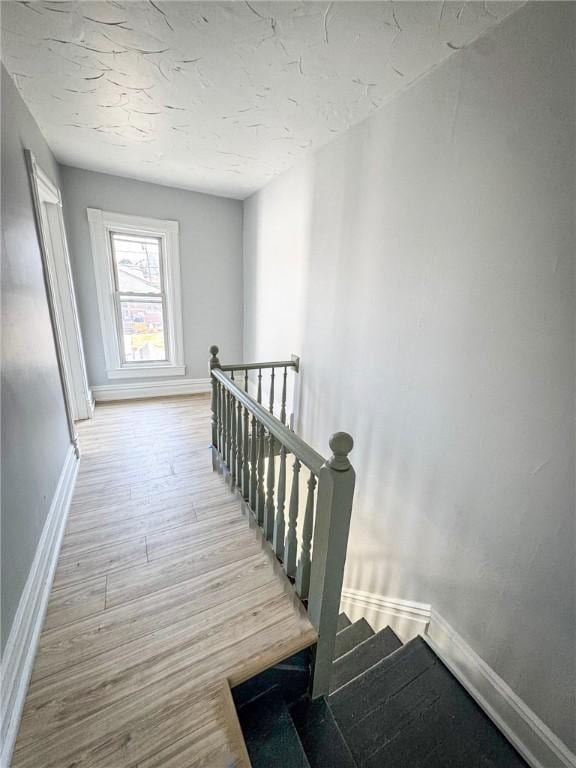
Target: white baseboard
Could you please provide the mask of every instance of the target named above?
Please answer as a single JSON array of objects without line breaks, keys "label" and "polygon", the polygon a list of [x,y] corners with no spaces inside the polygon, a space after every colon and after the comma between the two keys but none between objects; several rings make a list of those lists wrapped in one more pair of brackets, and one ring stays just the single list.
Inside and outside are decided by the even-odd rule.
[{"label": "white baseboard", "polygon": [[342,610],[346,611],[350,619],[355,620],[364,617],[371,625],[375,631],[378,631],[389,625],[404,643],[418,635],[424,633],[430,619],[431,608],[429,604],[397,599],[359,590],[343,588],[341,599]]},{"label": "white baseboard", "polygon": [[390,625],[404,643],[419,633],[532,768],[576,768],[576,757],[561,741],[484,661],[430,605],[388,597],[352,589],[342,589],[341,607],[353,621],[365,617],[376,631]]},{"label": "white baseboard", "polygon": [[1,662],[2,700],[0,704],[0,723],[2,751],[0,757],[0,768],[8,768],[10,762],[42,626],[58,557],[60,546],[78,469],[78,460],[71,445],[68,450],[54,495],[20,601],[13,622]]},{"label": "white baseboard", "polygon": [[91,387],[94,399],[98,402],[170,396],[179,395],[186,395],[211,392],[211,378],[197,379],[186,378],[186,379],[156,381],[146,382],[120,382],[109,385],[100,385]]},{"label": "white baseboard", "polygon": [[576,768],[576,757],[528,706],[458,634],[434,609],[424,638],[430,646],[532,768]]}]

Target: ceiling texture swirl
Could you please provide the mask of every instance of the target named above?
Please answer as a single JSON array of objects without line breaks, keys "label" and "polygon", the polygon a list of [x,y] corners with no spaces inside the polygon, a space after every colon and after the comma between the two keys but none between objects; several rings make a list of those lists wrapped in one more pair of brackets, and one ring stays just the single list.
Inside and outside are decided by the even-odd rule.
[{"label": "ceiling texture swirl", "polygon": [[520,2],[266,2],[237,0],[233,2],[141,1],[73,2],[1,2],[2,59],[58,160],[65,164],[190,189],[244,199],[303,156],[370,115],[409,84],[491,28],[524,3]]}]

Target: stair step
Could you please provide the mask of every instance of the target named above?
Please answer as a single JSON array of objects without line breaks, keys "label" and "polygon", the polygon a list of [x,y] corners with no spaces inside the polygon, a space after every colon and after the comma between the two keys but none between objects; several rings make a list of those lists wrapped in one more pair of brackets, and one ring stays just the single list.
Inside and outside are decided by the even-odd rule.
[{"label": "stair step", "polygon": [[380,662],[333,694],[328,701],[357,765],[363,768],[413,768],[446,768],[527,768],[524,762],[463,688],[421,638],[416,638],[395,653]]},{"label": "stair step", "polygon": [[310,677],[310,649],[305,649],[237,686],[232,691],[233,698],[237,709],[274,687],[279,687],[284,700],[289,704],[294,702],[301,698],[308,690]]},{"label": "stair step", "polygon": [[336,659],[348,652],[367,639],[375,634],[372,628],[365,618],[362,618],[337,633],[334,657]]},{"label": "stair step", "polygon": [[350,651],[334,661],[331,684],[331,693],[345,685],[364,672],[401,647],[402,643],[390,627],[387,627],[362,642]]},{"label": "stair step", "polygon": [[351,620],[349,618],[346,613],[340,613],[338,618],[337,631],[340,631],[352,624]]},{"label": "stair step", "polygon": [[287,706],[278,687],[274,687],[238,709],[238,716],[242,729],[252,768],[311,768],[309,764],[297,731]]},{"label": "stair step", "polygon": [[289,709],[310,764],[311,768],[356,768],[356,764],[350,752],[338,725],[326,700],[322,697],[313,701],[308,698],[303,698]]}]

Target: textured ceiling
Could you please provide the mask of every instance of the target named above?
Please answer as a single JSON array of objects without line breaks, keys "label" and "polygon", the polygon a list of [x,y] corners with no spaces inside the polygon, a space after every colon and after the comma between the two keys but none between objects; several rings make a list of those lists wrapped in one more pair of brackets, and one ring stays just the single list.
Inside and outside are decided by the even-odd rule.
[{"label": "textured ceiling", "polygon": [[523,3],[519,2],[246,2],[174,2],[151,0],[144,2],[1,2],[3,59],[59,161],[67,164],[172,185],[243,198],[292,165],[303,155],[372,113],[406,85],[489,29]]}]

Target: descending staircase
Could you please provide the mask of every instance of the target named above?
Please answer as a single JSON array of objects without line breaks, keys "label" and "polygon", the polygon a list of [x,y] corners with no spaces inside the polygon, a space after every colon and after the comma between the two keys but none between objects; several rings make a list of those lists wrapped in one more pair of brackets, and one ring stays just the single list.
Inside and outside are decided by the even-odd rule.
[{"label": "descending staircase", "polygon": [[365,619],[351,623],[346,614],[340,614],[330,695],[312,700],[308,694],[309,652],[302,652],[234,689],[233,695],[253,768],[527,768],[523,760],[423,640],[418,637],[403,645],[389,626],[376,634]]},{"label": "descending staircase", "polygon": [[[329,441],[331,456],[324,458],[287,426],[287,370],[299,371],[298,360],[223,365],[218,358],[219,348],[213,345],[210,351],[213,468],[224,473],[243,502],[252,524],[259,530],[265,548],[283,571],[288,588],[304,610],[317,638],[313,651],[303,651],[238,686],[232,692],[253,768],[522,768],[525,763],[420,636],[403,645],[389,626],[375,633],[365,619],[352,623],[339,610],[356,474],[349,458],[354,439],[346,432],[334,432]],[[268,408],[263,407],[262,374],[268,372],[269,393]],[[275,415],[275,377],[282,382],[279,413]],[[249,394],[250,375],[255,376],[256,399]]]}]

